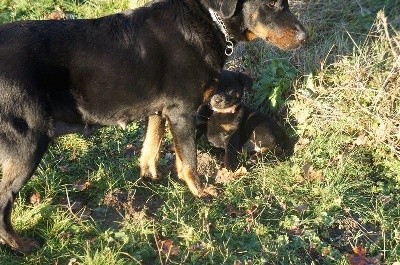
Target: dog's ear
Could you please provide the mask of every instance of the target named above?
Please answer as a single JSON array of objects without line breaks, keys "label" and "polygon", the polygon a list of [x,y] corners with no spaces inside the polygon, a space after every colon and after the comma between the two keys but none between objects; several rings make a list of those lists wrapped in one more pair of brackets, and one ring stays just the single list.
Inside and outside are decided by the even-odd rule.
[{"label": "dog's ear", "polygon": [[252,88],[253,84],[253,79],[248,75],[243,73],[239,73],[238,75],[240,83],[241,83],[244,88],[244,90],[250,90]]},{"label": "dog's ear", "polygon": [[220,10],[221,13],[223,18],[229,18],[233,16],[236,10],[237,5],[239,0],[223,0],[221,5]]}]

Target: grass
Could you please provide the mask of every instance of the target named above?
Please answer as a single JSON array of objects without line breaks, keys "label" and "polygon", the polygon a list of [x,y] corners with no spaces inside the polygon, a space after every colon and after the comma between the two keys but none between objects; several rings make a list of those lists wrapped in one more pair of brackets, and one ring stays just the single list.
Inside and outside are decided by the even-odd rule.
[{"label": "grass", "polygon": [[[195,199],[179,181],[171,168],[171,146],[168,138],[162,153],[164,180],[159,184],[142,183],[138,181],[138,155],[143,137],[143,123],[138,121],[125,130],[117,128],[104,128],[92,136],[70,135],[56,139],[31,181],[24,187],[15,205],[12,219],[19,233],[38,239],[42,245],[37,251],[25,256],[18,256],[4,247],[0,248],[0,264],[260,264],[398,264],[400,260],[400,116],[400,32],[400,2],[396,0],[385,1],[363,0],[342,2],[333,0],[309,1],[294,0],[290,2],[310,33],[310,43],[303,49],[285,54],[259,42],[241,45],[237,51],[241,65],[255,78],[254,94],[249,94],[249,103],[280,118],[297,141],[294,155],[287,161],[280,162],[265,160],[252,165],[248,173],[223,185],[224,194],[210,202]],[[140,1],[99,1],[42,0],[36,1],[0,0],[0,22],[24,19],[44,19],[57,10],[75,17],[95,17],[141,5]]]}]

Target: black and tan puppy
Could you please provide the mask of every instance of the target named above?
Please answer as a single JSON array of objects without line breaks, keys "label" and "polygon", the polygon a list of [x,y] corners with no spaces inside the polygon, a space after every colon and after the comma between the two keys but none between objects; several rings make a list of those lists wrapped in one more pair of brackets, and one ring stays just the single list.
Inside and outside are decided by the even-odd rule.
[{"label": "black and tan puppy", "polygon": [[36,245],[34,241],[17,235],[11,223],[11,214],[14,201],[21,188],[31,178],[53,138],[60,135],[108,125],[118,125],[125,126],[133,120],[149,116],[157,112],[163,115],[152,115],[141,158],[141,176],[157,177],[156,164],[165,120],[169,121],[174,140],[178,177],[184,181],[195,196],[205,196],[204,190],[197,175],[194,120],[197,107],[213,92],[226,58],[232,51],[232,42],[260,38],[284,50],[296,48],[305,42],[307,35],[303,27],[289,10],[288,0],[158,0],[138,9],[95,19],[52,21],[20,21],[0,26],[0,162],[2,166],[2,178],[0,184],[0,239],[13,249],[24,253]]},{"label": "black and tan puppy", "polygon": [[247,151],[261,153],[272,152],[281,157],[289,154],[289,140],[284,130],[273,118],[263,114],[248,107],[242,103],[242,98],[244,90],[251,87],[252,81],[248,75],[223,70],[218,87],[215,93],[211,98],[208,104],[204,104],[199,108],[197,116],[197,136],[204,134],[209,142],[216,147],[225,149],[224,163],[227,168],[234,171],[238,165],[237,155],[245,145]]}]

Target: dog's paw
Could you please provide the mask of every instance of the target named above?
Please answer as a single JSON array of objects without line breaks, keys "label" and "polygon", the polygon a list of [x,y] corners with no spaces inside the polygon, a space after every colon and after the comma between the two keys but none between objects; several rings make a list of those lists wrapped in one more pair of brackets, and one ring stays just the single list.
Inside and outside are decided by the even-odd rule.
[{"label": "dog's paw", "polygon": [[151,166],[145,165],[142,162],[140,169],[140,175],[142,180],[149,180],[153,182],[158,182],[160,179],[155,166]]},{"label": "dog's paw", "polygon": [[155,176],[151,174],[141,174],[141,177],[142,181],[150,181],[156,183],[157,183],[162,179],[157,175],[155,175]]}]

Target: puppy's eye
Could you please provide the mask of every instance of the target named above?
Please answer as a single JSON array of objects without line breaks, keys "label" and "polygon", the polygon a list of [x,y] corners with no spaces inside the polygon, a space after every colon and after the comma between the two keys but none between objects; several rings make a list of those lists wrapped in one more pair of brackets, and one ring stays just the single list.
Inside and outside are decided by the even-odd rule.
[{"label": "puppy's eye", "polygon": [[271,0],[273,1],[269,1],[268,6],[271,8],[275,8],[276,6],[277,1]]}]

